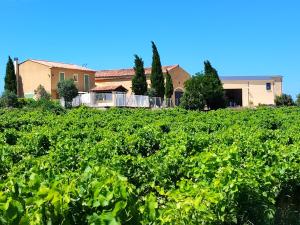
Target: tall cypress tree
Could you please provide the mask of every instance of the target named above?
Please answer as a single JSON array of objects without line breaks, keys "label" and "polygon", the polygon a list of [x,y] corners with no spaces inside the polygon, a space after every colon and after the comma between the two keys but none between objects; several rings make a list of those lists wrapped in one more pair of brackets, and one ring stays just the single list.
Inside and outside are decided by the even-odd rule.
[{"label": "tall cypress tree", "polygon": [[160,60],[160,57],[156,46],[154,42],[152,40],[152,48],[153,52],[152,63],[151,75],[150,79],[151,81],[151,88],[154,90],[155,94],[156,97],[160,97],[163,98],[165,93],[164,78],[163,71],[162,73],[162,68]]},{"label": "tall cypress tree", "polygon": [[143,59],[136,55],[134,55],[135,59],[134,63],[135,63],[134,71],[135,69],[135,75],[132,79],[132,91],[137,95],[142,95],[146,94],[147,90],[147,84],[145,72],[144,68],[144,64]]},{"label": "tall cypress tree", "polygon": [[166,82],[165,93],[165,97],[167,98],[171,98],[173,94],[174,89],[172,79],[167,69],[166,78]]},{"label": "tall cypress tree", "polygon": [[13,61],[9,55],[8,61],[6,67],[6,71],[5,82],[4,89],[6,90],[14,93],[17,94],[17,84],[15,71]]},{"label": "tall cypress tree", "polygon": [[204,86],[203,84],[204,90],[204,96],[207,106],[211,109],[213,109],[224,108],[226,105],[223,87],[222,83],[218,75],[218,73],[216,69],[212,67],[212,66],[209,61],[204,61],[204,73],[203,80]]}]

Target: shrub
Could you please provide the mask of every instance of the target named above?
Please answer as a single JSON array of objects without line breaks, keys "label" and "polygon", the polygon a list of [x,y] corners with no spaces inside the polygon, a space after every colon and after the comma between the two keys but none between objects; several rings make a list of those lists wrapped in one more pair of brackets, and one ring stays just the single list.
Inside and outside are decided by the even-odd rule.
[{"label": "shrub", "polygon": [[298,94],[296,98],[296,102],[295,102],[297,106],[300,106],[300,94]]},{"label": "shrub", "polygon": [[44,86],[40,85],[39,85],[36,90],[34,90],[35,95],[37,100],[50,100],[51,97],[49,93],[45,90]]},{"label": "shrub", "polygon": [[59,101],[53,100],[48,100],[43,98],[39,100],[21,98],[19,99],[18,100],[18,107],[21,108],[30,108],[39,109],[45,111],[50,111],[58,115],[64,113],[65,111],[62,106],[61,106]]},{"label": "shrub", "polygon": [[295,104],[291,96],[292,95],[283,94],[280,96],[276,96],[275,98],[275,102],[276,106],[293,106]]},{"label": "shrub", "polygon": [[65,101],[65,107],[70,108],[73,106],[69,103],[71,103],[74,97],[75,98],[78,94],[78,90],[74,82],[75,81],[70,79],[68,80],[64,80],[59,82],[57,86],[59,95],[62,99],[63,97]]},{"label": "shrub", "polygon": [[182,98],[181,99],[181,106],[186,109],[190,109],[194,110],[198,109],[199,110],[203,110],[205,105],[205,100],[203,94],[203,78],[202,74],[197,74],[190,79],[186,81],[184,85],[185,87],[185,91]]},{"label": "shrub", "polygon": [[6,90],[3,94],[0,100],[0,106],[3,107],[17,107],[18,105],[18,100],[17,96],[14,92],[10,91],[8,91]]}]

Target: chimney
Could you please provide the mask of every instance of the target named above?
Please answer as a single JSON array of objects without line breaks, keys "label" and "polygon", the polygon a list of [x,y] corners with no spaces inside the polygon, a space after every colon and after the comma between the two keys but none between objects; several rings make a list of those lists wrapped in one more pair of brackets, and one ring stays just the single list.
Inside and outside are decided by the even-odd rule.
[{"label": "chimney", "polygon": [[17,57],[15,57],[14,60],[14,66],[16,78],[17,86],[17,96],[19,96],[19,61]]}]

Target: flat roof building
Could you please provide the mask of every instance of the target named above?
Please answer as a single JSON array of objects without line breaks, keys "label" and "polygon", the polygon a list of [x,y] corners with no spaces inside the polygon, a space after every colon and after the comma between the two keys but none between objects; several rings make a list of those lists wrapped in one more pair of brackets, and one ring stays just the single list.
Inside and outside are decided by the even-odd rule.
[{"label": "flat roof building", "polygon": [[257,106],[261,104],[268,105],[274,105],[275,103],[274,101],[276,96],[282,95],[282,80],[283,80],[282,76],[275,75],[277,76],[221,76],[220,78],[223,84],[223,86],[228,103],[229,106],[241,106],[245,107],[252,106]]}]

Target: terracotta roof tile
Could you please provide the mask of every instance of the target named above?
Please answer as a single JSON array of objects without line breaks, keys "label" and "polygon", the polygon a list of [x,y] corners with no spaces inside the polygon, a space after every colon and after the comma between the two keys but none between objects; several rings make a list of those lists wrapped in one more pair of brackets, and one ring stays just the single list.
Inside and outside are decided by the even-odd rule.
[{"label": "terracotta roof tile", "polygon": [[47,66],[51,68],[59,68],[72,69],[76,70],[89,71],[94,72],[96,71],[85,67],[73,64],[63,63],[59,62],[55,62],[43,60],[36,60],[30,59],[26,61],[30,61],[34,62]]},{"label": "terracotta roof tile", "polygon": [[[106,78],[115,77],[113,78],[121,77],[134,76],[135,72],[133,68],[131,69],[126,69],[108,70],[101,70],[96,72],[95,78]],[[179,66],[180,65],[172,65],[170,66],[164,66],[162,67],[163,73],[166,73],[167,70],[170,70]],[[145,74],[151,74],[151,68],[145,68]]]}]

